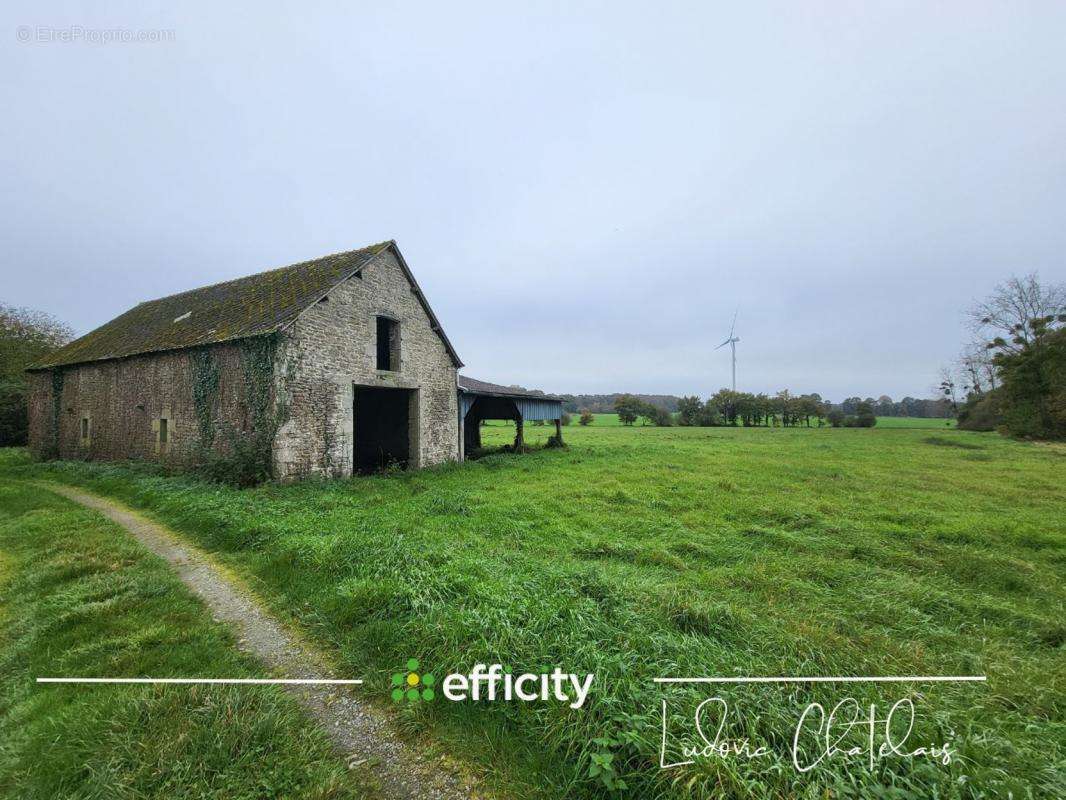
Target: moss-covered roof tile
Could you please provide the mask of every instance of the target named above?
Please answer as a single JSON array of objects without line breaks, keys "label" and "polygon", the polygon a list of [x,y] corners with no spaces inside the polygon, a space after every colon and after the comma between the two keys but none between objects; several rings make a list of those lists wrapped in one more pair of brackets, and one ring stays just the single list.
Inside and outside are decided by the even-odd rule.
[{"label": "moss-covered roof tile", "polygon": [[32,364],[29,369],[34,370],[192,347],[271,333],[279,329],[324,295],[334,286],[394,243],[385,242],[288,266],[142,303],[100,327]]}]

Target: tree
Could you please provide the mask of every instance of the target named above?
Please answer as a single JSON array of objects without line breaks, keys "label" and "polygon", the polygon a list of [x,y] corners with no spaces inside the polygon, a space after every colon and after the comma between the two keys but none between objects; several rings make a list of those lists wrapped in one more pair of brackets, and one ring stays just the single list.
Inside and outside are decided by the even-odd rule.
[{"label": "tree", "polygon": [[700,418],[703,408],[703,404],[698,396],[683,396],[678,402],[678,424],[682,426],[695,426],[700,424]]},{"label": "tree", "polygon": [[992,340],[1003,354],[1018,353],[1036,337],[1034,322],[1046,317],[1061,314],[1066,307],[1066,284],[1043,285],[1035,272],[1022,277],[1013,276],[1005,282],[997,286],[989,297],[974,304],[968,312],[971,329],[980,341]]},{"label": "tree", "polygon": [[793,399],[790,393],[786,388],[778,392],[776,397],[778,409],[781,415],[782,426],[787,427],[795,422],[792,415],[793,409]]},{"label": "tree", "polygon": [[632,425],[638,418],[641,414],[641,402],[631,395],[623,395],[616,400],[614,404],[615,413],[618,415],[620,422],[624,425]]},{"label": "tree", "polygon": [[70,341],[73,333],[69,326],[44,312],[0,304],[0,446],[25,445],[27,436],[27,404],[28,382],[24,371],[29,364]]},{"label": "tree", "polygon": [[855,421],[856,427],[874,427],[876,424],[876,417],[873,409],[873,405],[867,401],[863,401],[857,406]]},{"label": "tree", "polygon": [[703,406],[698,417],[697,424],[704,427],[710,427],[719,426],[724,423],[724,418],[716,404],[710,398]]},{"label": "tree", "polygon": [[673,425],[673,417],[671,413],[665,409],[655,406],[650,406],[649,410],[651,422],[656,426],[661,427],[668,427]]},{"label": "tree", "polygon": [[833,409],[828,412],[827,417],[831,427],[838,428],[844,426],[846,420],[846,416],[842,410],[838,409]]},{"label": "tree", "polygon": [[594,418],[592,413],[589,409],[585,408],[580,411],[579,425],[588,426],[594,422]]},{"label": "tree", "polygon": [[961,353],[958,362],[958,369],[965,382],[963,386],[967,398],[981,395],[988,391],[994,390],[996,386],[996,371],[992,361],[991,353],[984,342],[972,342]]},{"label": "tree", "polygon": [[990,345],[997,352],[993,359],[1001,377],[1001,384],[995,396],[1004,431],[1014,436],[1054,439],[1066,439],[1066,328],[1062,327],[1066,320],[1066,313],[1044,315],[1028,322],[1029,338],[1016,348],[1003,344]]},{"label": "tree", "polygon": [[853,415],[856,411],[858,404],[863,401],[858,397],[852,397],[844,400],[841,405],[841,411],[846,415]]},{"label": "tree", "polygon": [[708,402],[713,402],[714,406],[722,416],[726,424],[736,426],[739,414],[739,407],[740,393],[727,389],[722,388],[710,398]]},{"label": "tree", "polygon": [[822,401],[819,395],[815,394],[811,398],[818,398],[815,404],[815,408],[814,413],[817,420],[817,426],[820,428],[824,426],[826,417],[830,411],[830,405],[828,402]]},{"label": "tree", "polygon": [[958,411],[958,405],[956,387],[956,383],[949,367],[942,367],[940,376],[941,380],[939,386],[941,392],[946,400],[950,400],[953,415],[957,415]]},{"label": "tree", "polygon": [[1066,438],[1066,380],[1062,377],[1066,367],[1063,363],[1063,326],[1066,321],[1066,284],[1043,284],[1035,272],[1020,278],[1015,276],[996,287],[992,295],[972,307],[967,315],[975,341],[965,348],[958,362],[959,382],[965,391],[965,403],[958,409],[954,380],[945,373],[940,387],[956,409],[960,427],[972,430],[988,430],[996,427],[1010,435],[1038,438]]},{"label": "tree", "polygon": [[665,409],[649,402],[643,401],[638,399],[634,399],[633,408],[638,418],[642,420],[642,425],[669,426],[674,422],[671,413]]},{"label": "tree", "polygon": [[803,395],[795,400],[795,411],[796,419],[802,418],[807,428],[811,426],[811,416],[818,417],[821,421],[821,403],[816,399],[817,395]]}]

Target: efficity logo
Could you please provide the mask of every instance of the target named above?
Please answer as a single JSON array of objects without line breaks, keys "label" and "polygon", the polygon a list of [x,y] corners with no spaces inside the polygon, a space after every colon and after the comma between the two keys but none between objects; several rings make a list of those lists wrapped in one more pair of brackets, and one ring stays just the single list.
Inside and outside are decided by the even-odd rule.
[{"label": "efficity logo", "polygon": [[432,701],[436,694],[432,687],[435,683],[435,676],[431,673],[419,674],[419,660],[412,658],[407,661],[407,673],[393,673],[392,678],[393,689],[391,696],[396,703],[405,700],[410,702],[427,701]]},{"label": "efficity logo", "polygon": [[[478,662],[468,674],[450,673],[439,683],[441,694],[450,701],[496,701],[513,702],[555,701],[567,703],[570,708],[579,709],[584,705],[595,677],[592,673],[581,675],[563,672],[559,667],[537,673],[524,673],[517,675],[499,663],[488,665]],[[392,699],[397,702],[406,700],[412,702],[434,700],[436,679],[432,673],[419,673],[419,660],[412,658],[407,661],[407,673],[396,672],[392,676]]]}]

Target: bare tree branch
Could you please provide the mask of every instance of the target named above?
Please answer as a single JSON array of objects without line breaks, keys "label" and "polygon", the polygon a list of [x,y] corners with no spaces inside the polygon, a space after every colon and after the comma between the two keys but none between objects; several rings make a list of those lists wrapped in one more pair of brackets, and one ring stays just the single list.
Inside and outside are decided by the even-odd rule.
[{"label": "bare tree branch", "polygon": [[1033,341],[1033,320],[1050,315],[1062,314],[1066,307],[1066,284],[1041,284],[1038,274],[1034,272],[1021,277],[1013,276],[1005,282],[998,285],[989,297],[974,304],[968,312],[971,330],[985,343],[995,338],[1002,340],[1001,348],[1014,353]]}]

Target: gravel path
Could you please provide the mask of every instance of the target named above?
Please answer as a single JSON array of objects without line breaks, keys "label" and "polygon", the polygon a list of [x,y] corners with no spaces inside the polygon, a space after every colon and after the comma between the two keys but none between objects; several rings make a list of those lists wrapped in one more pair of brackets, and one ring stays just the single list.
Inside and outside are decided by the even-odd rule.
[{"label": "gravel path", "polygon": [[[254,655],[281,678],[330,678],[334,677],[320,655],[303,643],[245,591],[241,590],[206,554],[181,540],[177,534],[115,502],[66,486],[39,484],[45,488],[100,513],[127,530],[148,549],[168,562],[187,586],[208,606],[215,618],[231,626],[237,632],[240,648]],[[485,796],[474,790],[471,779],[464,778],[453,765],[422,757],[396,736],[386,718],[358,696],[363,688],[332,685],[285,685],[285,689],[297,699],[323,729],[351,768],[360,770],[383,798],[404,800],[469,800]]]}]

